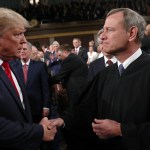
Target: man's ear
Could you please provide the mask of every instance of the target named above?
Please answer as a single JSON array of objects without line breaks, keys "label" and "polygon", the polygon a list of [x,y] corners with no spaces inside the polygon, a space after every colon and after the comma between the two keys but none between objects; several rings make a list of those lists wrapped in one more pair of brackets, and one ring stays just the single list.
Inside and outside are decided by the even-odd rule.
[{"label": "man's ear", "polygon": [[137,38],[138,30],[139,29],[135,26],[133,26],[129,29],[128,33],[129,31],[129,41],[132,41]]}]

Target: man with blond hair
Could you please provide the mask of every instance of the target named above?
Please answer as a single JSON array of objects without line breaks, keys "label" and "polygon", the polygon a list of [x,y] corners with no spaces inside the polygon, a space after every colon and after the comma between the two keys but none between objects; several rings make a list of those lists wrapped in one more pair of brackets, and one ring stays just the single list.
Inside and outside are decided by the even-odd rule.
[{"label": "man with blond hair", "polygon": [[12,67],[8,62],[13,59],[19,57],[19,51],[22,49],[23,45],[26,41],[24,34],[26,30],[26,28],[30,27],[27,20],[17,13],[9,9],[4,8],[0,8],[0,92],[1,90],[0,99],[0,150],[35,150],[39,148],[43,140],[48,141],[53,140],[56,132],[56,128],[50,128],[51,122],[46,118],[42,119],[39,124],[32,123],[31,114],[29,106],[28,101],[24,88]]}]

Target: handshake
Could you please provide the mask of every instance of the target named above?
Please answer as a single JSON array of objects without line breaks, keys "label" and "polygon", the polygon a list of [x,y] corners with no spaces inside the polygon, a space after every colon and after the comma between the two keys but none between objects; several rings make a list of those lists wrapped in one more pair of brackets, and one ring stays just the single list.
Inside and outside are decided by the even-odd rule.
[{"label": "handshake", "polygon": [[47,116],[46,118],[45,116],[40,122],[39,124],[43,126],[44,131],[43,140],[46,141],[52,141],[54,138],[57,131],[57,127],[62,127],[60,126],[64,125],[64,121],[60,118],[48,120]]}]

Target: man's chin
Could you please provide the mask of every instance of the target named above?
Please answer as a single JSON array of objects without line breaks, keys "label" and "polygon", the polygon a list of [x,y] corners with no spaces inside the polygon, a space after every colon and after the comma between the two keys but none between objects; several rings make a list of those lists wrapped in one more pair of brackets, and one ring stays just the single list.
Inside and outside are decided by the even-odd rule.
[{"label": "man's chin", "polygon": [[20,55],[13,55],[15,56],[11,56],[7,58],[7,61],[16,60],[16,59],[20,59]]},{"label": "man's chin", "polygon": [[13,59],[20,59],[20,56],[14,56],[9,59],[15,60]]}]

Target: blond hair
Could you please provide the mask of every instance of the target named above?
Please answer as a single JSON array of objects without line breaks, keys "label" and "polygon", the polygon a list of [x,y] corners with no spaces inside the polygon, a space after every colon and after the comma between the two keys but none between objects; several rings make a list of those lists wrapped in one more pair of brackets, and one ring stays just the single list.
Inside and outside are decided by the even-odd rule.
[{"label": "blond hair", "polygon": [[1,35],[6,31],[11,28],[13,28],[19,25],[23,25],[25,28],[29,28],[30,26],[28,21],[22,16],[16,12],[10,9],[4,8],[0,8],[0,35]]}]

